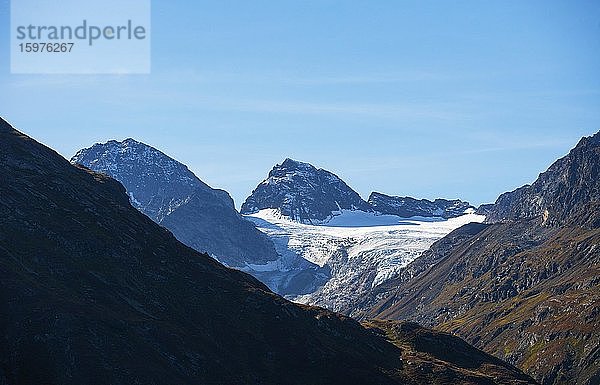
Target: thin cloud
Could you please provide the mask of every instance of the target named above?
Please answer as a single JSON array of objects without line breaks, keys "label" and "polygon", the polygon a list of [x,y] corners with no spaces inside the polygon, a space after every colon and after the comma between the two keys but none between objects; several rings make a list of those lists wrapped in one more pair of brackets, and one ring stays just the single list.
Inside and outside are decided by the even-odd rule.
[{"label": "thin cloud", "polygon": [[524,139],[524,140],[517,143],[512,143],[499,146],[472,148],[460,151],[459,154],[473,154],[484,153],[501,152],[523,150],[527,150],[549,148],[558,148],[567,147],[573,145],[572,141],[566,140],[533,141]]},{"label": "thin cloud", "polygon": [[468,119],[470,115],[466,113],[458,111],[457,106],[450,104],[404,103],[392,104],[357,103],[326,103],[295,101],[257,100],[215,100],[206,107],[228,110],[234,110],[244,112],[285,113],[294,114],[309,114],[358,115],[404,119],[416,119],[429,118],[443,120],[461,120]]}]

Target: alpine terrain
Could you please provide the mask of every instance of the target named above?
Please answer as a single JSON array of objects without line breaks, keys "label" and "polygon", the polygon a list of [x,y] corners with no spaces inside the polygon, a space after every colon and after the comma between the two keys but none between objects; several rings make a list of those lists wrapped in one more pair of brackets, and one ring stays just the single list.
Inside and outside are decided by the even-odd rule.
[{"label": "alpine terrain", "polygon": [[[402,199],[375,193],[371,194],[375,205],[365,201],[335,174],[302,162],[286,159],[283,163],[274,167],[242,206],[242,212],[273,240],[279,254],[291,260],[298,257],[322,267],[329,275],[324,281],[314,283],[315,289],[302,295],[284,294],[298,302],[326,307],[332,310],[348,314],[354,313],[359,303],[375,287],[394,277],[433,243],[454,229],[466,223],[483,221],[484,217],[473,213],[473,209],[467,202],[440,200],[434,202],[405,198],[403,208],[393,211],[389,208]],[[401,216],[408,213],[421,216],[407,218]],[[384,214],[379,210],[380,206],[385,210]]]},{"label": "alpine terrain", "polygon": [[71,159],[72,163],[80,164],[94,171],[106,174],[122,183],[126,189],[132,205],[155,221],[168,229],[183,243],[201,252],[206,252],[224,264],[250,273],[265,283],[273,290],[280,293],[304,294],[311,291],[327,277],[328,273],[316,265],[300,258],[288,257],[284,268],[277,268],[282,262],[274,247],[273,242],[250,222],[244,219],[235,209],[233,200],[226,191],[212,188],[198,178],[184,165],[152,147],[132,139],[127,139],[121,142],[111,141],[81,150]]},{"label": "alpine terrain", "polygon": [[456,230],[435,243],[422,257],[412,262],[406,269],[411,274],[398,276],[372,291],[362,302],[362,318],[407,319],[457,334],[487,352],[499,356],[514,364],[544,384],[599,384],[600,378],[600,132],[590,137],[583,138],[569,154],[555,162],[531,184],[501,195],[493,205],[486,207],[486,224],[469,225]]},{"label": "alpine terrain", "polygon": [[276,295],[250,275],[224,267],[214,259],[183,245],[171,233],[132,207],[124,186],[110,177],[73,164],[0,120],[0,325],[0,383],[9,384],[259,384],[534,384],[533,380],[515,368],[450,335],[425,329],[411,323],[375,321],[362,325],[349,318],[322,309],[293,304]]}]

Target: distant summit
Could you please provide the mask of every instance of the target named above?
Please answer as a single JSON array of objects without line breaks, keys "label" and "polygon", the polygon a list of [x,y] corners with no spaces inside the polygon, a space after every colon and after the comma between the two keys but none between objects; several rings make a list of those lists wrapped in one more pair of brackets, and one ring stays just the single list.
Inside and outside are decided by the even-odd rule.
[{"label": "distant summit", "polygon": [[410,197],[404,197],[390,196],[377,192],[373,192],[369,197],[368,201],[375,211],[385,214],[395,215],[406,218],[415,216],[428,217],[442,217],[447,219],[457,217],[462,215],[471,208],[474,212],[474,207],[467,202],[459,200],[435,199],[433,202],[426,199],[417,199]]},{"label": "distant summit", "polygon": [[113,140],[81,150],[71,159],[72,163],[80,164],[94,171],[106,174],[122,183],[126,189],[132,205],[155,221],[169,229],[182,242],[199,251],[209,253],[220,261],[232,267],[245,267],[248,263],[263,264],[278,258],[271,240],[247,221],[235,210],[233,201],[226,191],[212,188],[195,176],[186,166],[152,147],[132,139],[127,139],[121,142]]},{"label": "distant summit", "polygon": [[439,217],[447,219],[460,216],[470,209],[475,211],[474,207],[467,202],[457,199],[453,200],[439,199],[432,201],[407,197],[390,196],[382,193],[372,192],[368,201],[363,200],[355,191],[336,175],[327,170],[319,169],[308,163],[298,161],[287,158],[282,164],[278,164],[269,172],[268,177],[257,186],[241,207],[241,214],[253,214],[264,209],[275,209],[282,215],[298,222],[309,224],[320,224],[326,222],[342,210],[370,212],[397,216],[407,218],[416,216],[427,217]]},{"label": "distant summit", "polygon": [[257,186],[241,207],[241,214],[252,214],[264,209],[277,209],[280,214],[298,222],[310,224],[320,223],[329,219],[337,212],[344,210],[358,210],[372,212],[371,206],[335,174],[323,169],[318,169],[310,164],[286,158],[283,163],[275,166],[269,173],[267,178]]},{"label": "distant summit", "polygon": [[158,223],[184,203],[188,197],[198,190],[213,194],[225,204],[233,207],[233,202],[226,191],[213,189],[199,179],[183,164],[169,157],[162,152],[141,142],[129,138],[122,141],[111,140],[103,144],[98,143],[89,148],[82,149],[72,157],[71,162],[83,165],[94,171],[104,173],[120,181],[126,188],[132,205],[144,213]]}]

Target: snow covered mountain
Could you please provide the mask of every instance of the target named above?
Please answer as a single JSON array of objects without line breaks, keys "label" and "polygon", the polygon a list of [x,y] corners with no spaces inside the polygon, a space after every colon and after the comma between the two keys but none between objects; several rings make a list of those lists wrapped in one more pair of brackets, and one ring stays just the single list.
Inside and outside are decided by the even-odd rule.
[{"label": "snow covered mountain", "polygon": [[468,203],[457,199],[453,200],[441,199],[435,199],[433,202],[426,199],[417,199],[410,197],[402,197],[390,196],[376,192],[372,192],[369,197],[368,201],[375,211],[384,214],[397,215],[403,217],[410,217],[414,216],[452,218],[464,215],[466,210],[473,211],[476,209]]},{"label": "snow covered mountain", "polygon": [[124,184],[132,205],[169,230],[183,243],[201,252],[206,252],[224,264],[250,273],[267,285],[272,290],[283,295],[298,295],[312,292],[329,278],[329,270],[293,254],[280,255],[275,249],[273,242],[235,210],[233,201],[227,192],[212,188],[200,180],[184,165],[152,147],[132,139],[127,139],[121,142],[111,141],[81,150],[72,158],[71,162],[81,164],[95,171],[104,173]]},{"label": "snow covered mountain", "polygon": [[342,312],[372,288],[394,276],[437,240],[465,222],[482,220],[483,216],[469,215],[446,221],[443,217],[430,217],[440,211],[420,212],[424,217],[406,220],[397,215],[385,215],[377,212],[343,181],[332,173],[308,164],[287,159],[271,171],[268,178],[258,186],[242,207],[248,221],[238,214],[229,195],[224,190],[215,190],[200,180],[185,166],[156,149],[131,139],[120,142],[112,141],[79,151],[71,160],[93,170],[105,173],[121,182],[125,187],[133,205],[157,222],[172,231],[178,239],[199,251],[207,251],[224,264],[251,273],[277,293],[300,302],[320,305]]},{"label": "snow covered mountain", "polygon": [[[354,304],[375,287],[398,275],[407,265],[418,257],[436,241],[465,223],[484,221],[484,216],[475,214],[467,202],[442,200],[431,201],[392,197],[377,193],[370,194],[372,203],[366,202],[342,180],[331,172],[316,168],[310,164],[287,159],[281,164],[274,167],[267,178],[253,192],[242,207],[242,213],[273,240],[278,253],[282,256],[279,266],[285,269],[289,261],[304,260],[321,267],[319,278],[312,283],[314,289],[297,296],[289,292],[280,292],[299,302],[322,306],[345,313],[350,313]],[[307,288],[311,285],[306,281],[302,284]]]},{"label": "snow covered mountain", "polygon": [[152,147],[132,139],[127,139],[121,142],[111,141],[80,150],[70,161],[83,165],[95,171],[105,173],[123,184],[130,198],[132,205],[155,221],[171,230],[180,241],[199,251],[208,253],[229,266],[244,267],[247,263],[264,264],[277,258],[272,242],[247,221],[235,210],[233,201],[227,192],[212,188],[200,180],[184,165]]},{"label": "snow covered mountain", "polygon": [[313,224],[323,223],[332,218],[333,215],[341,210],[360,210],[368,212],[372,211],[370,205],[336,175],[323,169],[318,169],[310,164],[293,160],[288,158],[281,164],[276,165],[269,173],[267,179],[260,183],[244,203],[241,208],[241,214],[253,214],[264,209],[275,209],[282,215],[300,223]]},{"label": "snow covered mountain", "polygon": [[242,206],[241,214],[253,214],[265,209],[274,209],[281,215],[295,221],[306,224],[325,224],[344,210],[349,211],[377,212],[381,214],[395,215],[405,218],[416,216],[429,217],[453,218],[463,215],[468,210],[476,210],[470,203],[459,200],[436,199],[432,201],[407,197],[390,196],[377,192],[371,192],[368,201],[364,201],[358,194],[336,175],[326,170],[319,169],[308,163],[296,161],[288,158],[281,164],[276,164],[269,173],[267,178],[258,185]]}]

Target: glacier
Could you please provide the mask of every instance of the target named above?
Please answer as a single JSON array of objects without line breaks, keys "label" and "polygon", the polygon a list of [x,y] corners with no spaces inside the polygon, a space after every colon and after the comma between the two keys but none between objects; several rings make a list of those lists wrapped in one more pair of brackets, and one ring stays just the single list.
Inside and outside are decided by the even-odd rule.
[{"label": "glacier", "polygon": [[358,210],[341,210],[334,212],[331,218],[326,221],[316,224],[301,223],[281,214],[278,209],[264,209],[255,213],[244,215],[246,219],[250,220],[274,242],[280,259],[264,265],[249,265],[247,269],[257,271],[279,270],[283,273],[295,269],[288,265],[289,261],[297,262],[299,258],[326,269],[330,276],[311,292],[300,295],[286,295],[287,298],[300,303],[322,306],[338,312],[344,312],[350,308],[353,302],[372,288],[395,276],[406,266],[432,245],[436,241],[462,225],[472,222],[483,222],[485,217],[468,210],[462,215],[454,218],[446,219],[439,217],[412,217],[408,218]]}]

